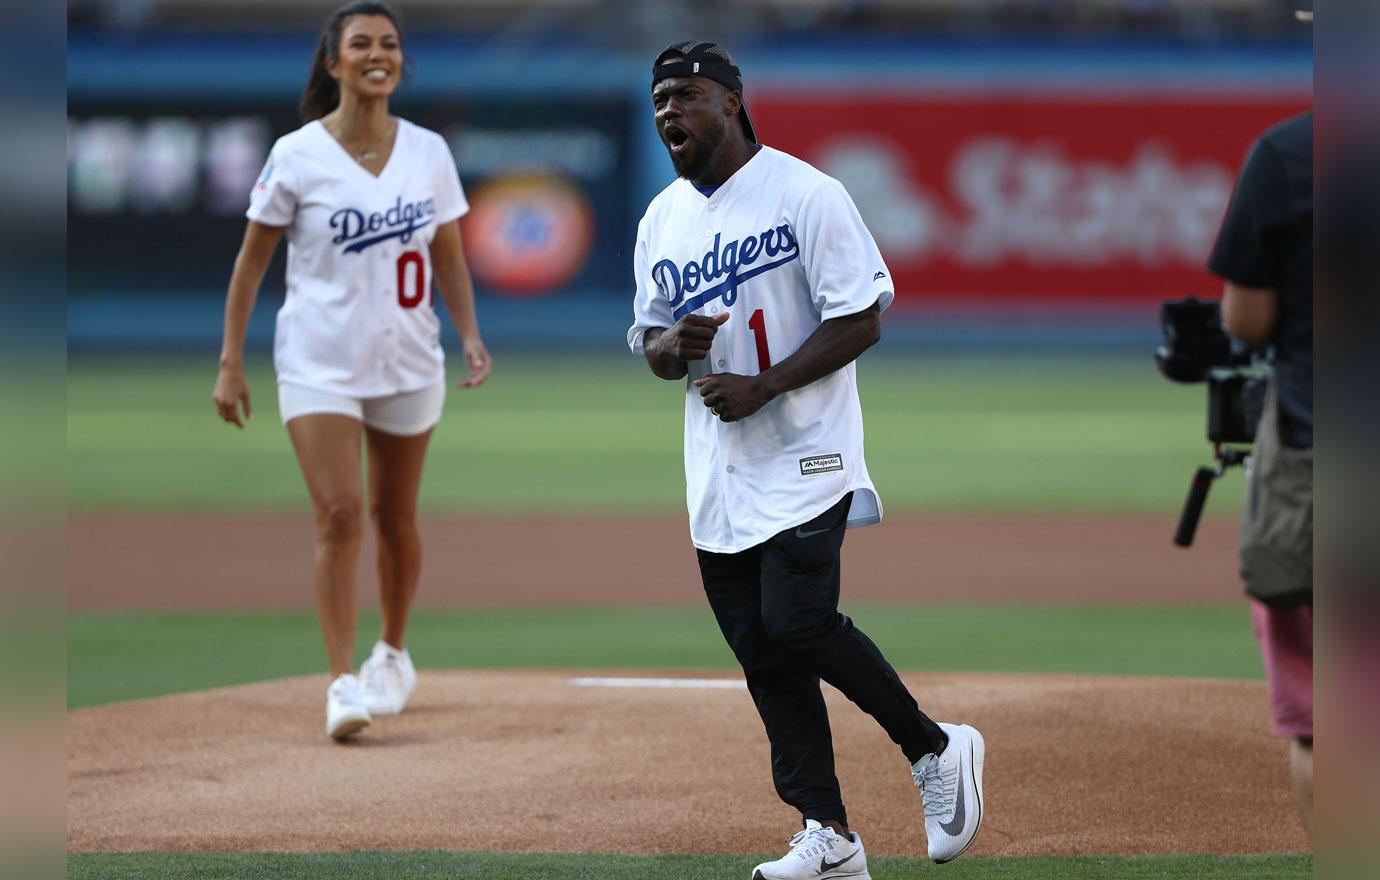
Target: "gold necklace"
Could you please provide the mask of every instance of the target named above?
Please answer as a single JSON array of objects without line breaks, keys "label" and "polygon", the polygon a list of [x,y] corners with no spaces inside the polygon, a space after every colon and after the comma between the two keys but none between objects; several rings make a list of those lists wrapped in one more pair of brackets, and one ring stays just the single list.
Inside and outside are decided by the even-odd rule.
[{"label": "gold necklace", "polygon": [[[367,147],[361,151],[353,154],[357,161],[364,163],[373,162],[379,158],[379,154],[373,147]],[[384,139],[391,142],[396,131],[396,121],[393,121],[388,134]]]}]

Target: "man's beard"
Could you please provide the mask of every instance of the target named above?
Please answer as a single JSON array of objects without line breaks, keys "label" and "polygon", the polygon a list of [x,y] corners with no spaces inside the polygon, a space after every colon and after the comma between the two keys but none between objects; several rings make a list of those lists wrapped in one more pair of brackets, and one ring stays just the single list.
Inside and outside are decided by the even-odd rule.
[{"label": "man's beard", "polygon": [[690,150],[679,156],[674,153],[670,154],[677,176],[693,181],[703,176],[711,165],[726,134],[726,125],[720,118],[699,137],[691,136],[689,142],[692,146]]}]

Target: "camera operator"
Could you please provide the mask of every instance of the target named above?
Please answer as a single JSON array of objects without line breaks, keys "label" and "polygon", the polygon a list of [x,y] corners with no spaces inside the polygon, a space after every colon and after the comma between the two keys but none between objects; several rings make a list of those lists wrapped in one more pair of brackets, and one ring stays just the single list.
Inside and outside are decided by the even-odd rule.
[{"label": "camera operator", "polygon": [[1312,589],[1312,272],[1313,268],[1312,197],[1313,116],[1311,111],[1273,126],[1257,140],[1248,155],[1207,268],[1226,281],[1221,308],[1226,332],[1255,349],[1273,348],[1273,374],[1252,453],[1240,531],[1240,567],[1246,591],[1252,598],[1252,617],[1269,684],[1273,728],[1278,735],[1290,737],[1290,776],[1304,825],[1311,835],[1313,710]]}]

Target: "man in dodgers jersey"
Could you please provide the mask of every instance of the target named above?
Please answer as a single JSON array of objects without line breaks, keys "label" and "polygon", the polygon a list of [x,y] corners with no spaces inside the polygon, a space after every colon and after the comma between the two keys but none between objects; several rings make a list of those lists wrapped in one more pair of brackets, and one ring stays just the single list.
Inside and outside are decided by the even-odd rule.
[{"label": "man in dodgers jersey", "polygon": [[883,510],[864,463],[862,421],[853,361],[880,336],[880,313],[893,301],[892,281],[875,244],[843,186],[804,162],[758,143],[744,104],[740,71],[718,44],[690,41],[671,46],[655,58],[652,81],[655,123],[679,177],[652,201],[639,226],[634,259],[637,290],[628,342],[663,380],[686,379],[684,443],[688,509],[704,587],[723,634],[740,662],[771,744],[773,777],[779,797],[800,811],[804,824],[784,858],[757,866],[753,880],[869,877],[861,839],[849,829],[835,770],[830,729],[819,680],[827,681],[876,719],[905,753],[923,800],[930,858],[944,863],[967,849],[981,824],[984,739],[969,725],[937,724],[924,715],[875,644],[838,610],[841,547],[846,527],[877,523]]}]

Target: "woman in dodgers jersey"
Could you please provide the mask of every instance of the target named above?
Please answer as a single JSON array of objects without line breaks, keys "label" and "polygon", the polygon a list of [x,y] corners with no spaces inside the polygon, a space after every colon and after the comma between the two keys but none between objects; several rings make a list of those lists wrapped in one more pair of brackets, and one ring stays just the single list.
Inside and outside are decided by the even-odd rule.
[{"label": "woman in dodgers jersey", "polygon": [[[425,451],[445,398],[444,363],[431,293],[433,280],[460,333],[469,374],[458,386],[475,387],[486,379],[491,363],[477,327],[470,277],[462,251],[458,220],[467,210],[451,152],[442,137],[389,114],[388,101],[403,70],[402,40],[395,13],[383,2],[352,2],[332,15],[322,35],[300,109],[306,125],[278,140],[251,195],[248,227],[229,283],[221,364],[213,397],[222,418],[242,428],[251,411],[243,364],[244,334],[256,295],[280,236],[288,237],[287,298],[277,317],[274,351],[280,407],[314,505],[316,525],[315,593],[332,679],[327,696],[327,733],[340,740],[366,727],[375,715],[400,713],[415,684],[416,674],[403,640],[407,615],[419,578],[421,558],[415,511]],[[352,671],[356,618],[355,568],[363,521],[360,440],[367,449],[369,510],[377,535],[383,632],[357,678]]]}]

